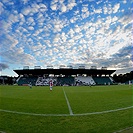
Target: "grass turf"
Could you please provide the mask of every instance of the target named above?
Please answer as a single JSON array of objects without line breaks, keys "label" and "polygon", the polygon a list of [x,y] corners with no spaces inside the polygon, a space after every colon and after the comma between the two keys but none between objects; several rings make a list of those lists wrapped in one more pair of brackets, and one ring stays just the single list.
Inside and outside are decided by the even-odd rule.
[{"label": "grass turf", "polygon": [[[4,131],[8,133],[26,133],[33,132],[31,133],[56,132],[74,132],[79,133],[77,132],[102,133],[110,133],[129,127],[133,126],[133,120],[132,109],[126,110],[104,114],[91,115],[87,116],[45,116],[47,117],[41,116],[36,116],[15,114],[3,112],[0,112],[0,131]],[[2,109],[16,111],[32,113],[55,114],[69,114],[69,112],[62,88],[63,87],[54,87],[52,92],[49,91],[49,87],[33,87],[31,90],[29,87],[19,86],[0,86],[0,108]],[[68,98],[69,102],[74,114],[81,113],[98,112],[100,111],[116,109],[125,107],[132,106],[132,88],[128,86],[125,85],[121,86],[102,86],[86,87],[88,86],[82,87],[64,87],[64,89]]]}]

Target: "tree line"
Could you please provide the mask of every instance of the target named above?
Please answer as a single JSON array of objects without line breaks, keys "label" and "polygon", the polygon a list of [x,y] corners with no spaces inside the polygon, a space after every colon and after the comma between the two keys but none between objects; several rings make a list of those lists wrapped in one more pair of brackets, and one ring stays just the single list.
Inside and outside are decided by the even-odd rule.
[{"label": "tree line", "polygon": [[114,81],[117,83],[124,83],[130,80],[133,80],[133,71],[129,72],[131,73],[122,74],[118,74],[120,75],[114,74],[113,77]]}]

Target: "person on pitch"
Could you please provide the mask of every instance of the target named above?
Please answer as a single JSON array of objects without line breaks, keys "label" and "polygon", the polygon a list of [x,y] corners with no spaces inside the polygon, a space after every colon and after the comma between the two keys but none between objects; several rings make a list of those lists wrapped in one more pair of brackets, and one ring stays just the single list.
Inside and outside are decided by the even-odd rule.
[{"label": "person on pitch", "polygon": [[53,83],[52,78],[49,83],[50,85],[50,91],[52,91]]},{"label": "person on pitch", "polygon": [[32,83],[30,81],[29,86],[31,90],[32,88]]}]

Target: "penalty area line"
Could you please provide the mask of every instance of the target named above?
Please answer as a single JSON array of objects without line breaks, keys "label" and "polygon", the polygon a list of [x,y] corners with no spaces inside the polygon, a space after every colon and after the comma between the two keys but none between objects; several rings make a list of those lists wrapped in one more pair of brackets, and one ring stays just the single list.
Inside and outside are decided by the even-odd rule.
[{"label": "penalty area line", "polygon": [[71,115],[73,114],[69,115],[71,114],[39,114],[33,113],[19,112],[15,111],[7,110],[0,109],[0,112],[4,112],[16,114],[24,115],[39,116],[83,116],[94,115],[103,114],[115,112],[126,110],[133,108],[133,106],[128,106],[130,107],[121,108],[113,110],[109,110],[100,112],[92,112],[88,113],[76,114]]},{"label": "penalty area line", "polygon": [[71,107],[69,101],[65,92],[64,87],[62,87],[64,94],[68,107],[70,115],[74,115]]}]

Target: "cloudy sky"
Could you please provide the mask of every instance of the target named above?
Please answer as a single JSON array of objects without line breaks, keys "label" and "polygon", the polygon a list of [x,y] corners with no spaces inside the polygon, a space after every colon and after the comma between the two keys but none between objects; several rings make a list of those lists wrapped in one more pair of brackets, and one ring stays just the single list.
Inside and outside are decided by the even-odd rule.
[{"label": "cloudy sky", "polygon": [[12,69],[19,69],[24,67],[22,66],[30,66],[30,68],[34,68],[34,66],[40,66],[45,69],[47,65],[52,65],[56,68],[60,65],[68,65],[85,64],[89,68],[92,66],[97,66],[98,69],[104,66],[108,67],[108,69],[112,69],[121,70],[129,72],[132,70],[133,62],[133,47],[132,42],[133,20],[132,11],[133,13],[133,0],[0,0],[0,67],[1,75],[15,75]]}]

